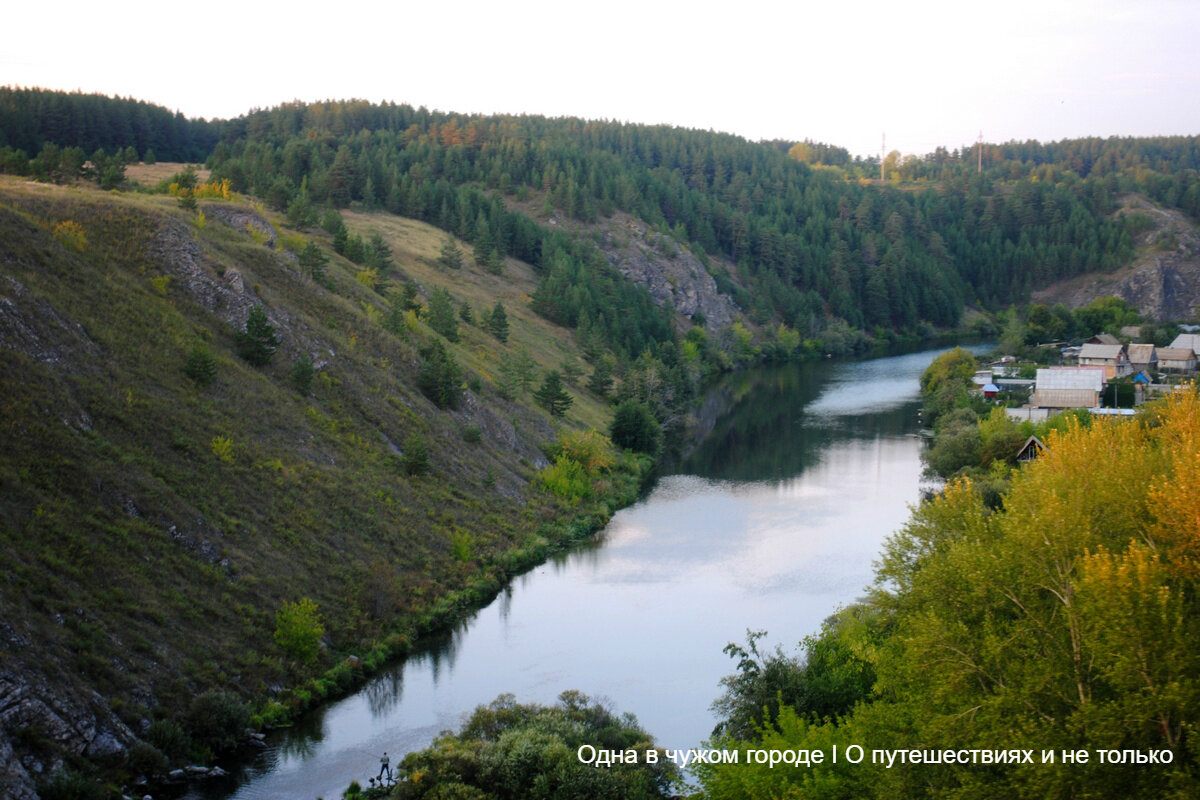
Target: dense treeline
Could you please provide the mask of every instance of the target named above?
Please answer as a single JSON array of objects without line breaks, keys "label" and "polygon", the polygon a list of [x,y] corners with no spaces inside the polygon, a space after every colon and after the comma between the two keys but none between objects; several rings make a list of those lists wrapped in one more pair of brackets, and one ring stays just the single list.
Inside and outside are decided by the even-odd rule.
[{"label": "dense treeline", "polygon": [[78,148],[89,154],[101,148],[110,154],[132,147],[140,157],[145,158],[148,150],[156,160],[202,162],[218,142],[220,123],[188,118],[157,105],[129,98],[29,88],[0,87],[0,147],[23,152],[32,159],[48,142],[62,148]]},{"label": "dense treeline", "polygon": [[[351,101],[285,105],[229,121],[211,161],[218,175],[285,208],[305,184],[313,200],[341,206],[354,202],[420,218],[549,270],[550,252],[529,216],[512,212],[514,198],[588,222],[619,209],[636,215],[705,253],[724,256],[737,265],[737,280],[714,266],[716,280],[759,322],[779,320],[809,336],[818,335],[828,319],[838,317],[857,327],[915,330],[918,324],[955,325],[965,303],[995,306],[1024,299],[1030,288],[1087,271],[1116,269],[1133,253],[1128,223],[1113,219],[1115,177],[1062,172],[1056,182],[1010,179],[988,172],[975,176],[963,167],[942,181],[905,190],[848,179],[867,171],[870,162],[851,161],[844,150],[811,143],[752,143],[732,135],[657,126],[519,116],[462,116],[397,105]],[[583,300],[559,312],[568,319],[589,308]]]},{"label": "dense treeline", "polygon": [[[1198,766],[1192,726],[1200,700],[1197,655],[1197,497],[1200,397],[1188,391],[1145,409],[1136,420],[1069,424],[1047,434],[1047,452],[1015,472],[1001,503],[991,508],[969,480],[954,481],[939,498],[922,505],[884,550],[871,598],[840,613],[794,657],[733,646],[740,672],[726,681],[727,695],[717,704],[726,722],[717,746],[817,750],[826,754],[821,766],[771,769],[744,759],[737,765],[701,765],[698,769],[704,798],[809,797],[910,798],[1181,798],[1194,796]],[[876,762],[873,750],[1032,749],[1030,763]],[[1124,761],[1124,750],[1157,755],[1155,764]],[[846,747],[864,747],[863,763],[846,763]],[[1088,759],[1064,761],[1062,751],[1088,750]],[[829,759],[834,745],[842,756],[836,764]]]},{"label": "dense treeline", "polygon": [[[282,210],[297,202],[345,207],[353,203],[429,221],[468,240],[488,265],[510,255],[535,265],[546,278],[537,301],[540,313],[570,326],[585,322],[616,349],[630,354],[671,337],[666,317],[611,269],[594,246],[534,220],[559,214],[587,222],[623,209],[696,249],[718,282],[757,323],[783,323],[817,340],[831,321],[841,320],[856,328],[918,332],[926,325],[954,326],[968,303],[994,309],[1026,299],[1030,289],[1085,272],[1115,270],[1131,257],[1138,216],[1113,217],[1118,194],[1135,190],[1194,215],[1200,214],[1198,137],[1081,139],[1050,143],[1017,142],[905,157],[893,152],[884,162],[886,181],[877,181],[879,159],[852,158],[844,149],[816,142],[750,142],[733,135],[668,127],[561,118],[463,115],[358,100],[286,104],[219,123],[194,122],[138,101],[37,90],[0,89],[0,148],[25,148],[31,154],[46,141],[61,147],[153,149],[158,158],[188,160],[207,153],[216,176]],[[721,256],[736,265],[735,275],[704,255]]]}]

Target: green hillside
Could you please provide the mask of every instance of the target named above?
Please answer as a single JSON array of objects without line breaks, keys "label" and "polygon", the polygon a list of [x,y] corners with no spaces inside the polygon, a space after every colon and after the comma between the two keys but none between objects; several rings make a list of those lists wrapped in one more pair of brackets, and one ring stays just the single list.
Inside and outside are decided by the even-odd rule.
[{"label": "green hillside", "polygon": [[[181,210],[173,197],[106,193],[5,180],[0,181],[0,373],[3,407],[0,441],[0,555],[7,576],[0,588],[5,637],[0,658],[6,697],[24,697],[33,705],[3,720],[20,753],[85,769],[107,748],[117,755],[138,736],[148,737],[175,762],[205,758],[219,743],[184,725],[191,739],[172,742],[156,720],[185,720],[195,698],[211,688],[231,691],[248,706],[279,718],[343,687],[406,647],[405,641],[494,592],[505,577],[544,558],[549,549],[591,530],[636,493],[642,466],[632,456],[610,457],[567,502],[536,480],[560,433],[608,427],[607,400],[568,381],[573,403],[561,419],[538,407],[532,396],[545,370],[582,357],[570,334],[529,310],[530,268],[510,261],[503,280],[468,264],[451,274],[432,265],[445,236],[421,223],[363,213],[348,216],[351,228],[381,232],[394,265],[379,272],[395,289],[387,296],[363,284],[361,269],[329,252],[327,235],[313,237],[330,262],[315,276],[296,255],[309,242],[245,201],[200,201],[198,213]],[[507,309],[508,341],[459,319],[454,343],[429,328],[429,297],[446,288],[480,318],[500,301]],[[325,632],[314,661],[278,640],[277,612],[314,600]],[[440,408],[420,390],[435,341],[461,366],[451,402]],[[280,344],[269,363],[257,367],[239,355],[239,339],[254,309],[262,309]],[[496,365],[530,353],[532,387],[501,398]],[[57,729],[33,698],[90,720]],[[393,324],[399,286],[415,279],[415,307]],[[364,657],[323,683],[304,684],[353,653]]]}]

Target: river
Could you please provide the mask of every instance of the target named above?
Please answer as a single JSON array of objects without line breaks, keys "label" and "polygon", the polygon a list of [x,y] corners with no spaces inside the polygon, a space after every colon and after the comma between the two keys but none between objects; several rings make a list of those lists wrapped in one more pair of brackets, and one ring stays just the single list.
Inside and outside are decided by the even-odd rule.
[{"label": "river", "polygon": [[721,692],[720,681],[735,665],[721,650],[729,642],[745,643],[747,629],[767,629],[766,645],[792,649],[838,607],[854,601],[872,580],[872,565],[885,538],[903,524],[920,493],[918,377],[939,350],[864,361],[809,363],[733,375],[712,390],[700,410],[704,439],[644,500],[617,513],[595,542],[520,576],[489,606],[400,665],[377,676],[359,692],[309,715],[300,725],[271,735],[271,748],[233,773],[228,783],[193,787],[187,800],[335,800],[353,779],[365,784],[385,750],[396,764],[405,752],[427,746],[439,731],[456,727],[473,708],[509,691],[521,702],[552,703],[560,692],[573,688],[634,714],[662,747],[687,748],[701,744],[716,723],[708,707]]}]

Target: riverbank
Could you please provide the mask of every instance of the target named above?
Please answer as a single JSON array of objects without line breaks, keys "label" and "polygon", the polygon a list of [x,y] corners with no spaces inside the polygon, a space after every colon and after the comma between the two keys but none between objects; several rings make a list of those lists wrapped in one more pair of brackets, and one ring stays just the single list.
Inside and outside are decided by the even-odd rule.
[{"label": "riverbank", "polygon": [[655,464],[647,457],[624,452],[609,473],[605,493],[559,517],[542,523],[522,544],[488,559],[460,589],[448,591],[423,608],[401,619],[385,637],[361,649],[345,653],[338,663],[323,674],[284,691],[261,707],[252,718],[252,725],[259,730],[289,725],[300,715],[322,703],[337,699],[354,691],[380,670],[392,666],[409,654],[423,639],[452,629],[466,617],[489,604],[515,578],[544,563],[550,558],[588,540],[606,525],[616,511],[635,502],[647,487],[647,481],[655,475]]}]

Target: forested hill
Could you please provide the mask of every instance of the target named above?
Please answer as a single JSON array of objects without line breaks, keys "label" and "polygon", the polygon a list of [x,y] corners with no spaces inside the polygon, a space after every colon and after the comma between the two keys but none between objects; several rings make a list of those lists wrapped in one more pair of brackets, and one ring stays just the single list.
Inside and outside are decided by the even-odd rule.
[{"label": "forested hill", "polygon": [[1195,139],[1107,140],[988,147],[982,174],[974,152],[938,152],[922,159],[889,157],[893,171],[882,185],[877,179],[879,163],[852,159],[843,151],[826,145],[751,142],[731,135],[666,127],[524,116],[468,116],[354,101],[287,105],[232,120],[211,159],[217,174],[283,208],[306,185],[313,200],[340,206],[356,202],[427,220],[470,238],[486,237],[499,248],[538,265],[549,278],[564,267],[505,214],[516,198],[532,198],[547,217],[555,211],[587,222],[618,209],[632,213],[696,249],[737,265],[732,277],[712,263],[718,281],[758,322],[781,321],[812,336],[834,317],[856,326],[913,330],[920,322],[955,325],[965,304],[993,306],[1024,300],[1032,288],[1081,273],[1116,269],[1132,255],[1131,221],[1111,218],[1117,192],[1140,189],[1159,200],[1196,211]]},{"label": "forested hill", "polygon": [[[534,308],[551,320],[590,331],[627,356],[673,337],[665,320],[580,230],[616,211],[627,212],[692,250],[725,293],[755,322],[775,328],[778,323],[819,342],[839,320],[858,329],[918,333],[958,324],[965,307],[997,308],[1027,300],[1031,291],[1081,274],[1112,271],[1131,262],[1143,217],[1118,213],[1117,196],[1134,191],[1195,217],[1200,211],[1200,137],[1122,138],[983,144],[917,156],[888,155],[886,160],[853,158],[841,147],[809,142],[751,142],[734,135],[669,127],[534,116],[452,114],[398,104],[353,100],[286,104],[217,123],[195,122],[189,133],[191,146],[204,149],[215,179],[229,178],[234,190],[255,194],[277,210],[314,205],[375,207],[419,219],[465,238],[495,261],[506,254],[534,265],[541,277]],[[160,138],[182,118],[134,101],[28,90],[5,90],[0,110],[0,170],[36,175],[38,141],[66,145],[93,118],[108,138],[75,146],[112,148],[125,140],[141,156],[149,131]]]}]

